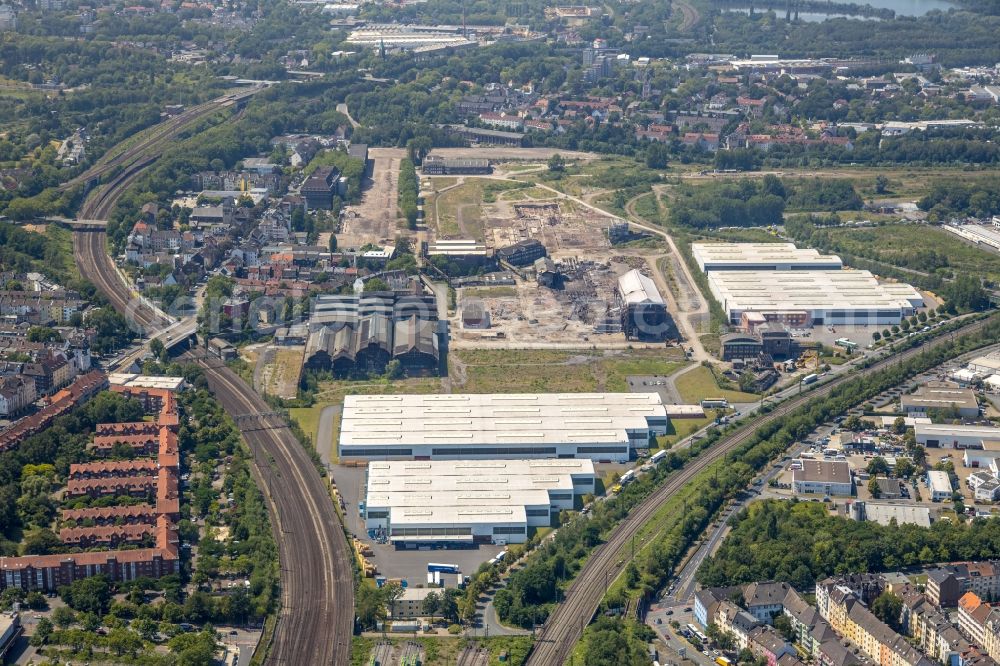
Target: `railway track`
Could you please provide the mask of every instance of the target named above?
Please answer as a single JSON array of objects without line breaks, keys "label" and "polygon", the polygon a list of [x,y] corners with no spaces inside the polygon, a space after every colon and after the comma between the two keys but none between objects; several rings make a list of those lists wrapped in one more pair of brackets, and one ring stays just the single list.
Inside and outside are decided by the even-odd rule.
[{"label": "railway track", "polygon": [[783,403],[767,414],[758,416],[709,450],[697,457],[632,510],[612,532],[604,543],[596,549],[567,591],[565,599],[548,618],[528,658],[527,666],[551,666],[565,663],[573,648],[597,610],[605,592],[607,572],[612,572],[612,582],[623,571],[615,566],[621,552],[638,532],[655,514],[666,501],[712,463],[731,452],[751,438],[759,427],[784,417],[810,401],[827,396],[836,388],[858,377],[873,374],[893,364],[907,360],[927,349],[939,346],[955,335],[973,333],[982,329],[992,318],[988,318],[965,326],[950,334],[881,360],[857,374],[843,376],[806,394]]},{"label": "railway track", "polygon": [[203,368],[213,394],[229,415],[259,415],[257,426],[241,427],[242,435],[254,456],[257,480],[267,499],[277,539],[282,570],[281,609],[267,663],[295,666],[307,664],[349,664],[354,621],[354,580],[349,546],[325,484],[306,452],[280,417],[265,415],[272,410],[240,377],[223,365],[202,358],[196,362]]},{"label": "railway track", "polygon": [[151,154],[161,142],[172,137],[191,123],[217,110],[237,103],[259,92],[260,88],[239,91],[219,97],[186,110],[180,114],[153,126],[144,131],[136,143],[128,146],[123,150],[100,160],[86,171],[61,185],[60,189],[68,189],[102,177],[115,169],[128,164],[137,159]]},{"label": "railway track", "polygon": [[[328,493],[327,486],[303,448],[282,419],[272,415],[270,407],[232,371],[218,363],[211,363],[203,358],[197,361],[204,369],[212,391],[229,415],[246,415],[259,421],[254,427],[241,427],[241,434],[253,454],[255,479],[265,493],[281,563],[281,608],[266,662],[270,664],[349,664],[354,622],[354,580],[350,549]],[[248,91],[199,106],[166,124],[102,165],[80,177],[86,180],[100,177],[121,166],[121,171],[89,196],[81,208],[79,218],[105,220],[124,191],[165,149],[168,144],[185,126],[204,115],[257,91]],[[105,231],[74,231],[74,258],[84,277],[92,281],[137,330],[147,334],[167,326],[160,315],[135,297],[119,275],[107,251]]]}]

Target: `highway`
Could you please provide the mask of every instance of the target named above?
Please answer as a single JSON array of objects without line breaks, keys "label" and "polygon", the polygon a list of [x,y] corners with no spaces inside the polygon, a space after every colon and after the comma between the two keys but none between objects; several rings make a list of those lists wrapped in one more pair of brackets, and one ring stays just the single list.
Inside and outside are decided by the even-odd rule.
[{"label": "highway", "polygon": [[781,419],[808,402],[826,396],[837,387],[854,378],[874,373],[894,363],[902,362],[926,350],[943,344],[953,336],[972,333],[983,328],[991,318],[964,326],[951,334],[940,336],[920,346],[895,354],[853,374],[846,374],[817,388],[810,392],[782,403],[769,413],[757,416],[696,458],[670,478],[630,512],[626,518],[612,531],[605,542],[595,550],[567,591],[565,601],[556,607],[544,626],[527,662],[528,666],[546,666],[565,663],[584,630],[597,610],[605,592],[607,572],[612,572],[615,580],[623,571],[616,566],[622,551],[644,524],[648,522],[665,502],[711,464],[750,439],[758,428],[772,421]]},{"label": "highway", "polygon": [[[354,622],[354,577],[349,546],[325,483],[305,450],[278,415],[244,381],[217,360],[191,353],[187,357],[202,366],[214,394],[235,421],[253,455],[255,476],[265,494],[280,557],[281,607],[265,664],[349,664]],[[196,323],[193,316],[174,322],[139,299],[123,280],[107,253],[106,235],[102,230],[74,231],[74,258],[83,276],[92,281],[115,308],[145,335],[162,336],[168,341],[195,329]],[[132,145],[122,152],[124,167],[108,182],[91,193],[79,210],[79,219],[106,220],[115,203],[132,182],[159,156],[172,139],[190,123],[212,110],[236,101],[229,95],[207,110],[196,107],[183,123],[173,123],[137,144],[146,146],[144,154]]]}]

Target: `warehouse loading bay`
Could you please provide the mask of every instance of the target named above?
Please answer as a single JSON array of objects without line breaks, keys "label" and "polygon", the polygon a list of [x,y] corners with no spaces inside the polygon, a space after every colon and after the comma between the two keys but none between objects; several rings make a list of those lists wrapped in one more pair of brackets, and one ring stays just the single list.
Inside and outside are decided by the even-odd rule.
[{"label": "warehouse loading bay", "polygon": [[[359,503],[365,500],[366,467],[338,465],[333,469],[335,481],[345,504],[345,523],[349,532],[372,549],[372,554],[366,558],[377,567],[379,576],[384,576],[388,579],[405,579],[410,586],[426,585],[427,564],[431,562],[441,562],[458,565],[463,575],[472,576],[481,564],[504,550],[504,546],[488,544],[478,544],[467,549],[461,548],[437,549],[427,545],[424,550],[399,550],[391,544],[381,544],[370,538],[366,532],[364,518],[359,515]],[[453,575],[448,581],[448,587],[455,587]]]},{"label": "warehouse loading bay", "polygon": [[[359,503],[365,500],[366,467],[360,464],[358,466],[338,465],[332,467],[332,473],[338,490],[344,501],[345,524],[349,533],[371,548],[372,555],[366,555],[366,559],[377,567],[378,575],[391,579],[404,579],[411,585],[426,585],[427,565],[431,562],[441,562],[458,565],[463,576],[471,576],[481,564],[491,559],[504,550],[506,546],[490,544],[476,544],[466,548],[439,548],[428,546],[424,549],[398,549],[390,543],[378,543],[366,533],[364,518],[359,515]],[[613,473],[624,474],[632,464],[600,463],[595,465],[595,473],[598,479],[608,477]],[[447,579],[448,586],[454,586],[454,576]]]}]

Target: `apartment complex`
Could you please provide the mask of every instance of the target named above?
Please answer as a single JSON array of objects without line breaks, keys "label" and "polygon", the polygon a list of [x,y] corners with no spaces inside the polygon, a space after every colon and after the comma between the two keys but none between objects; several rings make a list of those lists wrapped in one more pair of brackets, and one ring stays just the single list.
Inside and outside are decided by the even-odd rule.
[{"label": "apartment complex", "polygon": [[[114,497],[123,495],[154,498],[152,504],[66,510],[61,519],[77,523],[61,530],[59,536],[64,544],[81,548],[105,547],[126,549],[82,552],[78,553],[0,558],[0,588],[17,587],[27,590],[55,590],[78,579],[104,573],[113,581],[127,581],[142,577],[158,577],[178,572],[180,565],[176,522],[180,516],[178,427],[179,423],[176,398],[170,390],[116,386],[112,390],[140,399],[147,413],[156,414],[156,423],[102,424],[97,427],[100,437],[113,442],[116,437],[136,437],[132,434],[114,434],[142,431],[147,439],[140,450],[144,454],[153,454],[156,458],[119,461],[100,461],[71,465],[66,492],[67,496]],[[99,455],[116,449],[113,444],[92,449]]]}]

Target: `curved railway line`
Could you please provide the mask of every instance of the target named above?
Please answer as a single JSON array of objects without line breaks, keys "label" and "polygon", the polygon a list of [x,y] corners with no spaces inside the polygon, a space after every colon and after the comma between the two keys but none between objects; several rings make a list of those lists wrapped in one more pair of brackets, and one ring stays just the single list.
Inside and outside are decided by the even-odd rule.
[{"label": "curved railway line", "polygon": [[135,144],[129,145],[123,150],[108,157],[103,158],[84,172],[62,184],[59,189],[67,189],[102,177],[106,174],[141,157],[157,156],[163,149],[158,144],[173,137],[188,125],[201,118],[220,109],[240,102],[259,92],[262,88],[254,88],[225,95],[193,107],[167,120],[152,126],[141,133],[140,138]]},{"label": "curved railway line", "polygon": [[927,349],[939,346],[955,335],[973,333],[983,328],[992,317],[970,324],[919,346],[881,360],[855,374],[847,374],[802,396],[794,398],[778,406],[769,413],[757,416],[709,450],[702,453],[629,512],[625,519],[613,530],[606,541],[595,550],[567,591],[564,602],[557,606],[546,622],[527,662],[528,666],[551,666],[565,663],[584,630],[598,608],[605,592],[606,572],[613,571],[615,580],[622,572],[614,566],[620,553],[646,522],[650,520],[665,502],[704,469],[751,438],[758,428],[770,422],[784,417],[813,399],[827,396],[836,388],[851,380],[877,372],[893,364],[907,360]]},{"label": "curved railway line", "polygon": [[[281,607],[265,664],[348,664],[354,625],[354,576],[351,551],[326,485],[309,456],[282,419],[240,377],[220,363],[189,353],[188,358],[196,361],[204,370],[211,389],[226,411],[236,419],[241,434],[253,454],[255,479],[265,494],[280,559]],[[119,166],[122,170],[90,195],[80,208],[80,219],[106,219],[123,192],[165,149],[167,145],[185,126],[210,112],[256,93],[253,89],[194,108],[157,128],[151,135],[78,178],[77,183],[106,175]],[[74,258],[81,271],[135,327],[147,334],[167,326],[160,314],[133,297],[107,253],[107,237],[105,231],[74,231]]]},{"label": "curved railway line", "polygon": [[241,433],[255,457],[258,481],[271,506],[281,565],[281,611],[268,658],[268,663],[296,665],[305,664],[349,664],[354,621],[353,573],[349,546],[325,484],[307,453],[280,417],[269,415],[272,409],[240,377],[223,365],[202,359],[197,362],[205,371],[211,390],[228,414],[238,417]]}]

